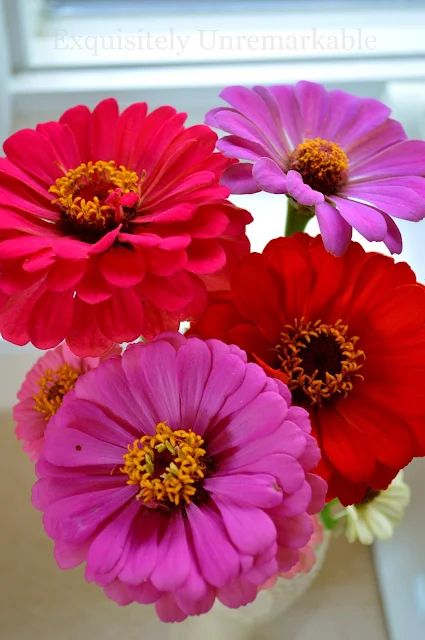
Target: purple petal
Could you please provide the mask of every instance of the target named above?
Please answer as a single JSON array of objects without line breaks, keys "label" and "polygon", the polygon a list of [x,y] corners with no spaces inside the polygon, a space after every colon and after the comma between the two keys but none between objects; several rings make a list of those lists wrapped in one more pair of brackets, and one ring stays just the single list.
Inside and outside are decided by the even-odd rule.
[{"label": "purple petal", "polygon": [[406,135],[402,126],[399,122],[389,119],[371,132],[364,135],[354,140],[344,149],[349,158],[350,166],[350,170],[353,171],[358,163],[363,162],[370,157],[376,155],[385,149],[406,139]]},{"label": "purple petal", "polygon": [[425,200],[415,191],[403,186],[403,178],[400,178],[400,183],[396,185],[383,185],[378,181],[370,181],[349,185],[342,190],[341,195],[351,199],[359,200],[381,210],[391,216],[412,221],[417,221],[422,220],[425,216]]},{"label": "purple petal", "polygon": [[262,190],[270,193],[281,194],[287,194],[287,182],[285,174],[281,168],[270,158],[261,158],[253,165],[252,175],[256,182]]},{"label": "purple petal", "polygon": [[193,560],[189,548],[182,515],[180,513],[174,518],[170,518],[167,529],[164,536],[159,544],[157,562],[154,570],[150,577],[151,582],[158,590],[165,591],[173,591],[183,585],[188,578]]},{"label": "purple petal", "polygon": [[334,196],[333,200],[337,206],[342,217],[355,229],[369,241],[381,241],[387,236],[387,225],[383,215],[371,207],[360,203]]},{"label": "purple petal", "polygon": [[55,543],[54,554],[55,559],[60,569],[67,570],[74,568],[86,561],[89,548],[92,542],[90,537],[85,543],[75,544],[58,541]]},{"label": "purple petal", "polygon": [[283,154],[287,151],[285,140],[282,136],[267,106],[259,95],[254,91],[242,86],[226,87],[220,94],[220,97],[226,101],[251,121],[273,145],[277,150]]},{"label": "purple petal", "polygon": [[302,466],[305,470],[310,470],[314,468],[318,463],[321,457],[320,450],[314,437],[306,434],[306,447],[302,455],[298,459],[298,461]]},{"label": "purple petal", "polygon": [[253,165],[249,163],[237,163],[239,164],[234,164],[228,167],[221,177],[220,184],[228,188],[234,194],[252,194],[261,191],[252,175]]},{"label": "purple petal", "polygon": [[203,486],[208,491],[212,494],[243,506],[250,506],[266,508],[271,508],[278,505],[282,500],[282,491],[278,486],[274,476],[266,474],[248,474],[238,473],[237,475],[217,476],[206,479]]},{"label": "purple petal", "polygon": [[290,170],[287,175],[287,186],[288,194],[292,196],[300,205],[307,206],[312,206],[320,204],[324,202],[324,198],[323,194],[313,189],[303,182],[302,176],[298,171]]},{"label": "purple petal", "polygon": [[318,222],[324,245],[327,251],[336,256],[342,256],[350,244],[352,233],[352,226],[342,218],[337,208],[326,201],[316,206],[315,210]]},{"label": "purple petal", "polygon": [[215,120],[220,128],[226,132],[248,140],[248,141],[260,144],[266,148],[268,153],[273,153],[274,149],[271,143],[261,129],[243,115],[243,114],[231,109],[224,108],[215,114]]},{"label": "purple petal", "polygon": [[233,504],[229,504],[215,496],[214,501],[220,511],[229,536],[234,545],[244,553],[251,555],[256,555],[261,553],[276,541],[276,529],[272,519],[263,510],[252,507],[248,508]]},{"label": "purple petal", "polygon": [[384,239],[384,243],[392,254],[400,254],[402,251],[403,245],[401,233],[396,224],[391,217],[384,213],[384,216],[387,224],[388,232]]},{"label": "purple petal", "polygon": [[301,108],[301,112],[304,126],[304,138],[311,138],[322,137],[323,128],[327,120],[329,104],[328,93],[322,84],[305,81],[300,81],[295,86],[295,93]]},{"label": "purple petal", "polygon": [[206,597],[210,590],[210,587],[201,575],[197,567],[196,562],[192,561],[190,567],[189,575],[186,581],[175,593],[178,603],[188,601],[195,601],[200,600]]},{"label": "purple petal", "polygon": [[425,174],[425,141],[408,140],[399,143],[366,160],[367,161],[358,164],[353,171],[350,171],[350,180],[356,179],[385,178],[393,176],[420,176]]},{"label": "purple petal", "polygon": [[130,547],[129,540],[129,535],[134,519],[139,511],[140,506],[136,499],[134,500],[106,525],[102,530],[95,538],[89,550],[87,558],[87,569],[95,578],[96,583],[102,586],[109,584],[117,578],[120,570],[126,561]]},{"label": "purple petal", "polygon": [[45,510],[50,504],[68,496],[82,494],[88,491],[93,492],[122,487],[124,483],[124,476],[99,475],[77,474],[68,473],[66,477],[62,478],[52,477],[43,477],[33,486],[32,495],[32,505],[39,510]]},{"label": "purple petal", "polygon": [[[387,106],[375,99],[371,98],[357,98],[358,102],[357,109],[353,109],[353,117],[345,120],[345,126],[340,128],[332,140],[337,143],[344,149],[352,142],[383,124],[389,116],[391,111]],[[332,113],[330,112],[329,116],[332,120]],[[341,104],[341,107],[345,106]]]},{"label": "purple petal", "polygon": [[288,85],[278,85],[267,88],[268,90],[275,99],[278,105],[282,127],[290,141],[292,148],[296,148],[299,144],[303,142],[304,136],[303,137],[304,129],[300,106],[295,93],[295,87]]},{"label": "purple petal", "polygon": [[352,122],[359,110],[361,102],[361,98],[352,95],[336,88],[336,90],[332,90],[328,93],[329,105],[329,116],[323,126],[321,137],[326,140],[331,141],[338,142],[344,133],[351,130],[349,125]]},{"label": "purple petal", "polygon": [[221,587],[227,584],[238,575],[240,568],[239,558],[237,553],[227,536],[222,524],[217,515],[204,505],[200,508],[192,502],[187,510],[188,520],[191,530],[199,568],[205,580],[215,587]]},{"label": "purple petal", "polygon": [[257,143],[250,142],[238,136],[225,136],[217,141],[216,147],[227,157],[251,161],[255,162],[260,158],[267,155],[267,151],[264,147]]},{"label": "purple petal", "polygon": [[269,579],[277,574],[279,570],[279,566],[276,557],[274,557],[268,561],[261,564],[257,564],[249,571],[245,574],[245,578],[251,582],[257,585],[263,584]]}]

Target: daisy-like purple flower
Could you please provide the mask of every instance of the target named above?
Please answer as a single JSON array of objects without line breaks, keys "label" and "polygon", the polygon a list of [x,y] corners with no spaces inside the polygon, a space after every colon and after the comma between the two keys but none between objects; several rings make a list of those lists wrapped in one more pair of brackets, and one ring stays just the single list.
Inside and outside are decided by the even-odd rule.
[{"label": "daisy-like purple flower", "polygon": [[13,409],[13,417],[17,424],[15,431],[17,438],[23,441],[23,449],[33,461],[37,460],[43,448],[45,431],[49,420],[57,412],[63,401],[64,396],[75,387],[77,379],[87,371],[97,367],[100,361],[112,354],[121,352],[121,347],[115,346],[100,358],[84,358],[74,355],[64,342],[41,356],[29,371],[17,395],[18,402]]},{"label": "daisy-like purple flower", "polygon": [[302,408],[290,407],[291,397],[286,385],[268,377],[257,364],[247,363],[244,351],[216,340],[187,339],[178,333],[169,333],[148,344],[131,345],[121,356],[112,356],[80,379],[48,426],[44,449],[37,465],[39,479],[33,490],[33,504],[43,512],[46,533],[55,540],[55,556],[60,568],[67,569],[86,561],[86,578],[103,587],[108,596],[123,606],[132,602],[155,603],[158,615],[162,621],[181,621],[189,615],[199,615],[211,609],[216,598],[229,607],[238,607],[255,600],[259,586],[278,572],[288,570],[299,560],[299,552],[313,534],[312,516],[324,506],[325,481],[310,472],[318,464],[319,450],[310,430],[308,415]]},{"label": "daisy-like purple flower", "polygon": [[328,91],[320,84],[303,81],[294,86],[286,85],[248,88],[236,86],[227,88],[219,95],[231,105],[214,109],[207,114],[206,123],[230,134],[219,140],[217,146],[226,156],[247,161],[229,167],[221,180],[234,193],[254,193],[261,190],[289,196],[303,207],[308,207],[316,214],[324,243],[328,251],[336,255],[344,253],[350,241],[353,227],[369,241],[383,241],[392,253],[400,253],[402,249],[401,234],[392,217],[417,221],[425,217],[425,165],[425,141],[408,140],[401,124],[389,117],[391,109],[375,99],[357,97],[339,90]]}]

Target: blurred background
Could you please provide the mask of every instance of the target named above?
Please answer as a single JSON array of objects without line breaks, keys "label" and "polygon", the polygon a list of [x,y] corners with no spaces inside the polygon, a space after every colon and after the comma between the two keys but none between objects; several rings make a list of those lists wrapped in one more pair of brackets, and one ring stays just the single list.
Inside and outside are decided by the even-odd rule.
[{"label": "blurred background", "polygon": [[[375,97],[392,107],[394,117],[402,122],[410,138],[425,138],[425,0],[72,0],[0,0],[0,142],[14,131],[59,117],[66,108],[82,103],[92,107],[103,97],[115,96],[123,107],[142,99],[153,108],[166,103],[189,113],[189,123],[201,123],[207,110],[219,104],[218,92],[228,84],[285,84],[307,78],[359,95]],[[9,640],[57,638],[85,640],[94,634],[103,638],[116,637],[117,627],[126,619],[133,637],[139,623],[139,613],[133,609],[130,616],[112,607],[95,588],[81,583],[81,575],[61,574],[53,563],[51,542],[44,537],[39,516],[30,506],[29,497],[34,472],[14,438],[10,409],[27,370],[40,354],[30,347],[16,348],[0,340],[0,424],[5,462],[0,467],[1,534],[0,637]],[[425,509],[423,501],[425,461],[419,461],[406,472],[415,496],[404,523],[392,542],[375,546],[372,559],[367,548],[349,548],[340,541],[332,548],[322,576],[306,598],[285,621],[285,640],[308,640],[315,638],[354,640],[363,635],[366,640],[425,640]],[[268,194],[233,197],[234,202],[251,210],[255,219],[249,230],[253,250],[261,250],[268,240],[283,233],[285,198]],[[425,223],[412,224],[400,222],[404,240],[403,259],[410,263],[421,281],[425,282]],[[144,638],[160,637],[153,621],[143,621]],[[282,627],[267,632],[264,639],[282,638]],[[308,232],[318,232],[313,219]]]}]

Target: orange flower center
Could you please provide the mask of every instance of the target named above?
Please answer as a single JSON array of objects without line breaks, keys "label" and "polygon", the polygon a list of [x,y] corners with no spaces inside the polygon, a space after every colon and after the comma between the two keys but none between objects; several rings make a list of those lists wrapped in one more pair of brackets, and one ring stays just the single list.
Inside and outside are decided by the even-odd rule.
[{"label": "orange flower center", "polygon": [[46,422],[55,414],[61,405],[64,397],[66,393],[73,389],[79,376],[82,375],[80,371],[73,368],[69,365],[63,362],[56,370],[49,369],[45,370],[43,374],[36,383],[40,388],[40,392],[32,397],[35,401],[34,409],[39,412],[45,415]]},{"label": "orange flower center", "polygon": [[201,489],[200,484],[205,475],[207,466],[206,451],[202,447],[204,440],[198,435],[189,430],[182,430],[172,431],[165,422],[156,425],[156,436],[144,436],[127,447],[129,452],[124,455],[125,465],[120,471],[128,475],[127,484],[141,486],[137,497],[145,502],[154,502],[171,506],[170,503],[176,506],[183,502],[189,504]]},{"label": "orange flower center", "polygon": [[282,370],[288,375],[289,379],[288,385],[296,399],[301,404],[307,400],[313,405],[322,406],[323,401],[328,399],[335,394],[346,397],[353,388],[353,382],[355,378],[363,379],[362,375],[358,373],[365,358],[364,352],[355,348],[359,338],[355,336],[351,338],[347,337],[348,327],[339,320],[334,325],[322,323],[320,320],[306,323],[302,317],[300,321],[295,320],[294,325],[286,325],[286,331],[281,334],[280,342],[275,346]]},{"label": "orange flower center", "polygon": [[346,183],[348,172],[349,161],[347,155],[337,143],[332,142],[319,138],[306,140],[297,147],[293,153],[290,164],[290,169],[296,170],[302,175],[304,182],[312,188],[326,195],[330,195],[334,194]]},{"label": "orange flower center", "polygon": [[88,241],[96,241],[106,233],[120,224],[124,225],[136,215],[135,208],[140,196],[140,184],[144,177],[140,179],[136,172],[127,170],[123,165],[117,167],[114,161],[100,161],[94,162],[90,161],[70,170],[50,187],[49,192],[56,196],[52,203],[59,205],[65,227],[68,227],[70,232],[76,233]]}]

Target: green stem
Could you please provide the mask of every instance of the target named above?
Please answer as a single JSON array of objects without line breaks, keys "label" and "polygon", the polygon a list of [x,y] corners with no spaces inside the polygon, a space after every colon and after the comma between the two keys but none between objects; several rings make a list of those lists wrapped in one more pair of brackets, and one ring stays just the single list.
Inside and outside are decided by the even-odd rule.
[{"label": "green stem", "polygon": [[285,236],[290,236],[299,231],[304,231],[308,222],[314,215],[314,207],[304,207],[295,202],[292,198],[288,198],[287,219],[286,218]]}]

